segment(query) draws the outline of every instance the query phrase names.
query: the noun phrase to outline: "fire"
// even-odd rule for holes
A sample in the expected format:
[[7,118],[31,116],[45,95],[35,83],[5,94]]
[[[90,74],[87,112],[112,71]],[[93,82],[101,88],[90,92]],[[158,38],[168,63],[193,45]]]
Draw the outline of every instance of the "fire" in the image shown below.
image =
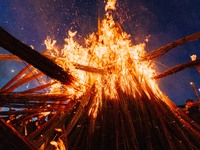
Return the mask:
[[[55,62],[65,69],[70,71],[72,75],[77,79],[73,84],[69,86],[65,86],[58,83],[58,84],[51,87],[51,92],[54,93],[54,92],[69,93],[72,98],[78,98],[84,94],[89,87],[95,85],[96,94],[95,98],[95,102],[93,106],[89,112],[89,114],[96,118],[98,110],[101,108],[103,98],[116,101],[120,100],[118,91],[119,87],[125,94],[135,97],[142,94],[140,89],[143,88],[147,96],[151,99],[149,92],[149,87],[153,93],[159,97],[164,95],[159,89],[156,81],[152,78],[155,74],[155,70],[153,68],[154,64],[150,61],[146,60],[147,61],[142,60],[146,52],[145,49],[145,43],[134,45],[131,41],[131,36],[122,30],[119,23],[115,22],[112,13],[108,12],[111,10],[115,10],[116,0],[108,0],[107,4],[105,8],[106,12],[105,18],[102,21],[98,33],[91,33],[85,40],[85,45],[81,45],[74,41],[74,36],[76,36],[76,32],[69,31],[69,37],[65,39],[66,44],[65,44],[63,49],[59,50],[56,46],[55,48],[56,41],[54,39],[53,41],[48,37],[45,42],[47,46],[48,52],[51,56],[55,58]],[[89,68],[91,71],[87,71],[83,67]]]
[[116,10],[116,6],[115,8],[116,2],[118,0],[108,0],[107,5],[105,7],[105,11],[106,11],[110,9],[112,10]]
[[57,140],[59,141],[51,141],[50,144],[54,146],[55,146],[55,150],[66,150],[65,146],[62,140],[60,139]]

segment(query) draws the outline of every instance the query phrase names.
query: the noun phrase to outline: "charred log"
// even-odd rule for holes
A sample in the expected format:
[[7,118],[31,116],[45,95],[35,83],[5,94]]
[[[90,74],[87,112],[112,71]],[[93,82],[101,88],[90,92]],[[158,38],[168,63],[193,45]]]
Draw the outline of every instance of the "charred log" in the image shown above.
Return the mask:
[[0,28],[0,46],[17,56],[28,63],[32,65],[41,71],[48,76],[61,82],[64,84],[69,84],[72,80],[73,79],[68,70],[64,71],[61,67],[56,64],[51,60],[42,55],[38,52],[34,50],[30,47],[20,41],[13,36],[2,28]]

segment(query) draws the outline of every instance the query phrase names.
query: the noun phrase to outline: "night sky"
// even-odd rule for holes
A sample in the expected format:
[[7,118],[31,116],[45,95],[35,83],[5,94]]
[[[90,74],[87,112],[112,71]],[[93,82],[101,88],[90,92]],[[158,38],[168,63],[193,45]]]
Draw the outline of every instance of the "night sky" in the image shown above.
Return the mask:
[[[69,29],[73,31],[78,31],[78,35],[75,37],[77,42],[82,43],[84,37],[90,33],[97,31],[97,23],[98,9],[102,19],[104,12],[104,6],[105,4],[103,0],[0,0],[0,26],[28,45],[33,45],[37,51],[42,52],[45,50],[44,41],[47,36],[57,40],[58,45],[62,45]],[[150,51],[175,40],[196,32],[200,31],[200,0],[118,0],[117,5],[117,10],[115,13],[115,20],[119,22],[124,30],[131,35],[131,40],[136,44],[144,42],[146,37],[150,36],[149,41],[146,45],[147,51]],[[200,88],[200,76],[195,68],[191,68],[158,80],[161,89],[168,95],[170,99],[178,105],[184,104],[186,99],[190,98],[195,99],[194,93],[189,83],[194,81],[196,88]],[[200,41],[195,41],[174,49],[155,61],[157,72],[161,72],[175,65],[190,61],[190,55],[196,54],[199,59],[200,55]],[[20,70],[26,65],[25,63],[6,61],[0,61],[0,86],[2,86]],[[0,48],[0,53],[7,53],[7,51]]]

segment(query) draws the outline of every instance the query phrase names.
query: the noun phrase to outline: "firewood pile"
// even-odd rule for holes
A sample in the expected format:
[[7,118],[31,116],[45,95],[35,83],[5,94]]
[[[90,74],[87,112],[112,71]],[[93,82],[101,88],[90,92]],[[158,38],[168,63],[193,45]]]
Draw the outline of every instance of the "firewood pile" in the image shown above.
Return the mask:
[[[76,80],[70,72],[57,65],[51,58],[39,53],[23,43],[2,28],[0,28],[0,46],[14,55],[4,54],[0,55],[1,61],[24,61],[29,64],[23,69],[5,85],[0,90],[0,105],[2,109],[0,113],[1,118],[0,123],[0,149],[4,149],[8,148],[13,149],[39,149],[89,149],[94,150],[114,149],[118,150],[143,149],[200,149],[200,126],[189,118],[183,111],[178,108],[166,97],[167,102],[156,96],[149,85],[146,85],[148,93],[142,88],[137,76],[133,76],[134,82],[139,92],[135,92],[135,95],[125,93],[119,86],[116,86],[119,99],[114,101],[103,94],[102,104],[102,108],[98,110],[97,114],[95,119],[88,115],[90,112],[95,100],[96,89],[93,85],[87,88],[86,92],[80,98],[71,98],[68,93],[48,93],[43,89],[47,89],[58,82],[68,86]],[[200,39],[200,33],[196,33],[173,42],[146,54],[142,61],[155,59],[163,55],[175,47],[196,40]],[[54,82],[48,82],[37,86],[33,88],[19,92],[14,91],[20,86],[44,76],[47,76],[54,79]],[[189,67],[193,67],[199,64],[199,59],[179,65],[178,65],[160,74],[155,76],[156,79],[161,78]],[[85,65],[76,64],[76,68],[93,73],[103,73],[103,70]],[[3,110],[3,108],[8,108],[8,110]],[[42,93],[37,92],[44,90]]]

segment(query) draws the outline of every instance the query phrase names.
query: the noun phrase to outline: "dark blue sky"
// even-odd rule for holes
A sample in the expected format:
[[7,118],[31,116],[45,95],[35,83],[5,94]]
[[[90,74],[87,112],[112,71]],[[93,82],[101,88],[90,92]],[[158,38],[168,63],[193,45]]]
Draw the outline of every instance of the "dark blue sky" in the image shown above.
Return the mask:
[[[78,31],[77,41],[82,42],[83,37],[88,34],[97,30],[97,24],[98,8],[101,13],[101,17],[103,16],[104,8],[103,0],[23,0],[0,0],[0,26],[4,28],[28,45],[34,45],[35,49],[41,52],[45,50],[43,43],[47,35],[48,35],[58,40],[58,44],[62,45],[64,39],[67,35],[67,31],[70,29]],[[117,11],[115,15],[116,21],[120,22],[123,29],[132,36],[132,41],[135,43],[143,42],[146,36],[151,35],[148,43],[147,44],[147,51],[150,51],[184,36],[200,31],[200,0],[122,0],[118,0],[117,5]],[[196,87],[200,88],[200,78],[199,74],[195,68],[191,68],[170,76],[158,80],[161,88],[170,98],[173,101],[177,104],[184,104],[186,99],[191,98],[196,99],[192,90],[189,84],[191,81],[195,83]],[[190,61],[190,55],[195,54],[200,58],[200,41],[196,41],[174,49],[156,61],[156,68],[159,73],[175,65],[189,61]],[[10,69],[19,70],[25,66],[23,63],[5,62],[0,61],[0,85],[4,85],[16,72],[10,73]],[[5,53],[5,50],[0,49],[0,53]]]

